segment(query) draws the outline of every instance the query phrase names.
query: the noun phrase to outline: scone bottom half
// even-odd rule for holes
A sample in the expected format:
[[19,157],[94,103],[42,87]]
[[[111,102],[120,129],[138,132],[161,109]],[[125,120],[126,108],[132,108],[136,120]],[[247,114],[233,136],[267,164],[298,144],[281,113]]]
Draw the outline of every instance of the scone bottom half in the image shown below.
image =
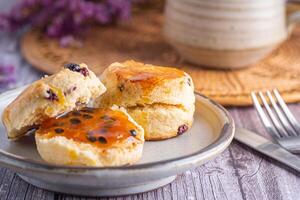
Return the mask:
[[146,140],[161,140],[175,137],[187,132],[192,125],[195,108],[195,104],[194,85],[191,77],[183,71],[175,68],[158,66],[138,62],[132,60],[121,63],[113,63],[106,69],[101,76],[101,80],[107,89],[106,93],[96,99],[94,106],[106,108],[114,105],[118,105],[124,107],[135,121],[144,128]]
[[58,72],[50,76],[46,76],[30,85],[11,103],[6,107],[3,113],[2,118],[3,123],[7,130],[8,138],[15,140],[26,134],[30,129],[38,127],[41,122],[50,117],[55,117],[61,114],[87,105],[89,102],[105,92],[107,90],[104,86],[92,71],[89,70],[86,64],[82,64],[68,63]]
[[[144,132],[142,128],[132,120],[125,110],[115,107],[107,109],[93,108],[86,107],[82,109],[70,112],[57,118],[51,118],[44,121],[36,132],[36,141],[38,150],[42,158],[46,161],[50,163],[62,165],[101,166],[117,166],[135,163],[141,157],[144,140]],[[54,151],[52,152],[47,149],[55,146],[57,151],[57,155],[53,155]],[[64,154],[65,158],[59,158],[59,156],[63,156]],[[62,144],[64,140],[67,144]]]

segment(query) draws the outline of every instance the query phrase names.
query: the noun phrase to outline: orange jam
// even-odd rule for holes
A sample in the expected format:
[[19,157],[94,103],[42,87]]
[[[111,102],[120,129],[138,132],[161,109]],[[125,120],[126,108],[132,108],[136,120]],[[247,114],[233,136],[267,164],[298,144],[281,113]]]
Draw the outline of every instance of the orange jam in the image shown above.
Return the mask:
[[115,71],[117,77],[126,81],[134,82],[134,83],[138,82],[143,86],[148,87],[156,84],[163,80],[179,78],[185,76],[184,72],[175,68],[163,67],[149,65],[145,65],[141,63],[138,63],[129,61],[124,63],[128,67],[124,67],[116,68]]
[[131,138],[136,137],[137,133],[136,127],[133,123],[129,121],[127,116],[123,112],[119,111],[115,111],[110,109],[88,108],[84,108],[77,111],[73,111],[66,114],[60,117],[56,118],[51,118],[43,122],[40,127],[37,133],[49,138],[57,136],[62,136],[75,141],[80,142],[92,144],[101,147],[107,147],[118,142]]

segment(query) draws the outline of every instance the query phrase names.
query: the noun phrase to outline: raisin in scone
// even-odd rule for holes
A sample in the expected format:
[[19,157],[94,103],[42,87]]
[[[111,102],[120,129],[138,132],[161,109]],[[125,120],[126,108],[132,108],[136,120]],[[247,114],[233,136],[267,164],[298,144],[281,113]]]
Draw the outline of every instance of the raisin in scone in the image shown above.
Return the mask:
[[55,74],[41,79],[33,83],[26,89],[10,104],[6,108],[3,113],[2,119],[7,131],[9,139],[15,139],[23,135],[30,129],[40,124],[41,122],[50,117],[54,117],[65,112],[71,111],[75,108],[86,105],[90,100],[94,99],[104,93],[107,90],[93,72],[89,70],[85,64],[71,64],[66,65],[62,70]]
[[42,158],[47,162],[59,165],[94,166],[100,167],[111,166],[118,166],[132,164],[138,161],[142,155],[142,151],[144,142],[144,133],[143,128],[139,125],[127,114],[125,109],[116,106],[106,109],[84,108],[80,110],[70,112],[58,118],[51,118],[43,122],[40,127],[36,132],[35,137],[38,151]]
[[144,128],[146,140],[157,140],[171,138],[186,132],[192,125],[195,106],[194,86],[191,77],[186,73],[178,69],[166,67],[162,67],[131,61],[127,61],[123,63],[114,63],[107,68],[99,78],[107,88],[107,92],[95,100],[95,106],[102,107],[109,107],[114,104],[125,107],[134,120]]

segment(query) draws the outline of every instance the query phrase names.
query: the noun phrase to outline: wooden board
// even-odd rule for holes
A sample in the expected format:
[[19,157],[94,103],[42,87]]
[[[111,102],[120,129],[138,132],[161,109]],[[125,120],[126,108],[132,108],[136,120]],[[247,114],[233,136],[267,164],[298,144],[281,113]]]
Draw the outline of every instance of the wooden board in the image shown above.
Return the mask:
[[278,88],[281,92],[287,102],[300,102],[300,26],[295,30],[288,41],[283,44],[269,56],[260,62],[246,69],[235,71],[229,70],[225,71],[206,69],[202,66],[196,66],[185,62],[170,46],[165,40],[162,33],[163,17],[161,13],[157,12],[148,12],[137,15],[128,23],[116,27],[94,28],[88,32],[80,47],[61,48],[56,41],[45,37],[37,30],[29,31],[23,38],[21,44],[21,49],[23,54],[27,61],[40,70],[52,74],[59,70],[62,65],[68,62],[87,63],[98,75],[111,63],[117,61],[124,61],[128,59],[133,59],[147,63],[177,67],[182,69],[189,73],[193,78],[196,90],[214,99],[224,105],[228,105],[243,106],[252,104],[249,93],[254,91]]

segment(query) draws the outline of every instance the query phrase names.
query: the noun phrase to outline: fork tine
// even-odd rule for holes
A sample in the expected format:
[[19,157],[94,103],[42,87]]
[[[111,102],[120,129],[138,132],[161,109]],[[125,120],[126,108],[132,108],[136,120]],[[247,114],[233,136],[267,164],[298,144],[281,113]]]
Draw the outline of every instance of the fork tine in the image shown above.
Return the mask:
[[288,136],[288,134],[284,129],[276,117],[274,113],[270,107],[267,101],[262,92],[260,92],[258,93],[263,103],[264,107],[265,107],[270,118],[273,123],[278,131],[280,135],[280,136],[285,137],[283,136]]
[[300,133],[300,126],[298,121],[297,120],[291,112],[281,96],[278,90],[276,89],[273,90],[273,91],[276,98],[281,107],[281,108],[289,121],[294,129],[299,135]]
[[270,121],[263,109],[257,97],[255,92],[251,92],[251,96],[254,106],[256,109],[260,118],[263,123],[263,124],[267,130],[267,132],[271,134],[271,136],[275,138],[279,138],[280,136],[278,132],[271,122]]
[[267,95],[270,100],[270,101],[272,105],[272,106],[277,114],[279,120],[283,126],[285,130],[290,134],[288,135],[297,135],[297,134],[291,126],[290,124],[283,113],[282,113],[273,97],[270,91],[267,91]]

